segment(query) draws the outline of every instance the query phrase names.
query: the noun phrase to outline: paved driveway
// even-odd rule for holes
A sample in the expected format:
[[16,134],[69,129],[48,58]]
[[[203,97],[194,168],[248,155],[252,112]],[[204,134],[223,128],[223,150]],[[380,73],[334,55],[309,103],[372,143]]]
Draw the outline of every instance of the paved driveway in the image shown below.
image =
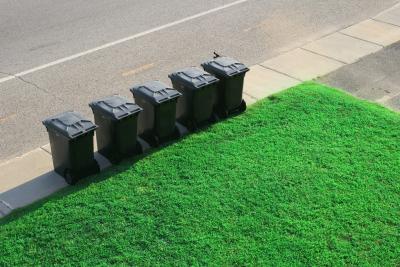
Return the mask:
[[395,110],[400,112],[400,41],[374,54],[368,56],[355,63],[343,67],[321,78],[320,81],[329,85],[344,89],[358,97],[377,102]]

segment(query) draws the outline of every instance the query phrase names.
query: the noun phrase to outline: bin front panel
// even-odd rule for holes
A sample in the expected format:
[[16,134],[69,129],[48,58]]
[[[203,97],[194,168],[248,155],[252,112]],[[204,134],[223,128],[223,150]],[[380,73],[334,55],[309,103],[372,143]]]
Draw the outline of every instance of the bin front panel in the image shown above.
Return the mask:
[[197,124],[204,122],[210,118],[213,112],[216,99],[217,95],[217,88],[216,84],[213,84],[194,90],[178,83],[173,86],[179,89],[184,95],[178,100],[177,107],[177,118],[180,123],[186,124],[193,120]]
[[78,137],[80,138],[73,139],[69,141],[70,150],[69,155],[70,166],[69,167],[74,173],[79,175],[79,173],[84,172],[88,167],[93,165],[94,159],[93,137],[93,133],[89,133]]
[[138,117],[138,134],[141,135],[146,134],[150,134],[152,131],[154,127],[155,106],[145,100],[145,99],[138,97],[135,102],[139,103],[139,105],[143,107],[143,112],[140,113]]
[[135,151],[136,146],[137,134],[137,116],[131,116],[123,119],[115,123],[115,132],[116,148],[118,152],[124,155],[128,155]]
[[97,145],[99,152],[104,153],[109,153],[110,151],[110,145],[111,147],[115,138],[115,130],[113,129],[113,125],[115,121],[101,114],[95,112],[94,116],[95,120],[95,123],[100,126],[99,127],[96,131],[96,139]]
[[64,175],[64,170],[70,166],[69,157],[69,139],[66,137],[62,135],[51,130],[47,133],[49,133],[49,137],[54,170],[61,175]]
[[176,115],[176,100],[171,100],[163,104],[156,107],[155,126],[155,130],[157,135],[162,139],[170,136],[174,133],[175,129]]
[[201,123],[209,119],[213,113],[213,109],[215,101],[215,97],[216,85],[211,85],[204,87],[200,90],[197,90],[194,94],[194,98],[192,108],[192,113],[196,122]]
[[182,97],[180,97],[177,101],[176,113],[176,117],[180,122],[184,122],[188,118],[192,117],[192,109],[191,109],[194,91],[185,87],[185,86],[179,83],[175,82],[173,82],[173,86],[182,93]]
[[223,93],[223,99],[222,97],[223,103],[225,108],[229,110],[236,108],[241,104],[243,97],[243,92],[244,76],[242,75],[237,75],[235,76],[234,76],[229,79],[224,80],[224,83],[226,90],[222,89]]

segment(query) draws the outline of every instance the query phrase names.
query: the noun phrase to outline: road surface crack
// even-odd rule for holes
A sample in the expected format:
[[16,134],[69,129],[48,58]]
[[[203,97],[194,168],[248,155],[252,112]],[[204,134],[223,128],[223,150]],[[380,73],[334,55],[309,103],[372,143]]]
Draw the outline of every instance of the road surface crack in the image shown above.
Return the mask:
[[25,79],[20,76],[19,76],[9,73],[1,71],[0,70],[0,74],[2,74],[6,75],[11,76],[23,82],[24,83],[28,84],[45,93],[52,96],[58,100],[64,103],[64,101],[63,99],[58,97],[58,96],[53,94],[47,90],[39,86],[35,83],[31,81],[29,81]]

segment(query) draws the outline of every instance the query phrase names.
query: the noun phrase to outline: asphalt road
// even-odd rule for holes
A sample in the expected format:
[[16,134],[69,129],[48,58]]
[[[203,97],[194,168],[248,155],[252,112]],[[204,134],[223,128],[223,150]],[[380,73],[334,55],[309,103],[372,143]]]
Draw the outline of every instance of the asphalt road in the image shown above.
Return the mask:
[[[53,0],[0,0],[0,162],[47,143],[47,133],[40,121],[50,115],[67,110],[75,110],[91,117],[91,112],[87,103],[97,98],[116,93],[131,97],[127,88],[135,84],[152,79],[168,82],[167,74],[178,68],[198,64],[211,56],[213,51],[238,58],[249,65],[254,64],[309,41],[372,16],[395,4],[399,0],[324,0],[246,0],[231,6],[223,7],[237,1],[231,0],[149,0],[145,1],[133,0],[71,0],[67,1]],[[8,79],[9,75],[28,71],[28,74],[15,78]],[[116,40],[122,41],[113,45]]]

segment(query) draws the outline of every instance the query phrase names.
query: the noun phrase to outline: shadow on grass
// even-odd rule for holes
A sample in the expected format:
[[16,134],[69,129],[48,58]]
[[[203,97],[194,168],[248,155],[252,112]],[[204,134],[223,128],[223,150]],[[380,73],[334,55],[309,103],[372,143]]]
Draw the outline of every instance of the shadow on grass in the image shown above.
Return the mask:
[[[100,173],[85,178],[79,181],[74,186],[64,186],[60,185],[60,189],[54,193],[33,203],[11,211],[11,213],[0,219],[0,226],[11,222],[35,210],[40,208],[49,201],[56,201],[84,189],[93,184],[101,182],[117,174],[125,171],[132,167],[132,165],[146,157],[183,139],[182,138],[155,148],[151,148],[148,152],[128,158],[116,165],[112,165],[104,170]],[[23,191],[24,188],[33,186],[36,187],[39,185],[32,185],[38,180],[40,185],[40,180],[49,176],[53,176],[59,175],[52,172],[48,172],[30,181],[2,194],[6,194],[16,196],[14,195],[20,196],[19,191]],[[58,177],[63,180],[61,176]]]
[[[152,154],[183,140],[192,134],[198,133],[202,131],[206,131],[215,124],[213,123],[204,126],[195,131],[187,132],[180,138],[164,143],[157,147],[152,147],[147,151],[141,154],[126,159],[115,165],[112,165],[104,169],[100,173],[85,178],[79,181],[74,186],[68,186],[62,177],[53,171],[47,173],[35,178],[30,181],[8,191],[0,194],[1,199],[10,203],[18,203],[10,206],[17,207],[4,217],[0,219],[0,225],[4,225],[20,218],[40,208],[49,201],[56,201],[84,189],[93,184],[101,182],[117,174],[124,172],[130,168],[137,162]],[[42,191],[43,195],[48,195],[30,204],[29,203],[35,198],[28,196],[38,191]],[[43,186],[49,186],[48,190],[43,190]],[[217,122],[225,121],[227,119],[222,119]],[[237,114],[229,118],[231,118],[241,114]],[[14,199],[16,195],[19,199]]]

